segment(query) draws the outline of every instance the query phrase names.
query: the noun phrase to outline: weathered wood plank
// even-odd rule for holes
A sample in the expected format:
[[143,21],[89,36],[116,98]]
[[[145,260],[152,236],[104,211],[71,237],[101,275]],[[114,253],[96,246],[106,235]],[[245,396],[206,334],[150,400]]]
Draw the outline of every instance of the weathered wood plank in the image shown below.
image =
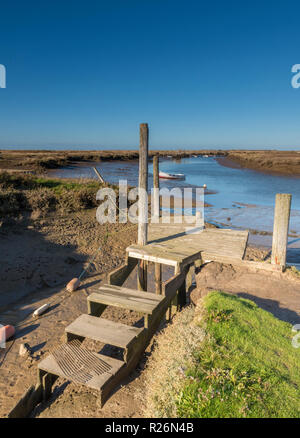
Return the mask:
[[155,292],[160,295],[162,292],[162,265],[159,263],[155,263]]
[[127,348],[132,341],[143,331],[143,328],[139,328],[115,322],[109,320],[88,315],[82,313],[78,318],[65,328],[65,332],[85,338],[88,338],[118,347],[123,348]]
[[176,274],[168,280],[162,284],[162,291],[164,297],[165,295],[168,299],[172,299],[176,296],[176,292],[181,286],[185,281],[187,270],[187,268],[183,270],[183,271]]
[[164,297],[148,292],[144,292],[132,289],[111,285],[105,285],[98,289],[92,288],[93,293],[90,294],[87,298],[88,302],[100,303],[106,305],[108,305],[134,310],[143,314],[151,314],[154,310],[164,298]]
[[192,262],[201,256],[201,252],[200,249],[191,251],[184,252],[179,248],[169,248],[168,246],[162,247],[164,246],[148,245],[144,246],[136,245],[130,245],[126,250],[129,256],[135,258],[163,264],[176,267],[178,266],[187,264]]
[[122,286],[137,264],[138,260],[135,258],[128,257],[128,259],[126,263],[125,263],[108,274],[108,284],[119,285],[117,286]]
[[[95,353],[92,354],[97,357],[111,366],[111,370],[103,372],[103,374],[99,375],[95,375],[89,380],[85,384],[87,387],[101,391],[103,387],[112,377],[114,375],[119,372],[122,367],[125,367],[125,362],[103,355]],[[70,381],[70,377],[65,375],[64,373],[57,363],[53,355],[50,355],[47,357],[38,364],[38,368],[42,371],[50,374],[51,375],[58,376]]]

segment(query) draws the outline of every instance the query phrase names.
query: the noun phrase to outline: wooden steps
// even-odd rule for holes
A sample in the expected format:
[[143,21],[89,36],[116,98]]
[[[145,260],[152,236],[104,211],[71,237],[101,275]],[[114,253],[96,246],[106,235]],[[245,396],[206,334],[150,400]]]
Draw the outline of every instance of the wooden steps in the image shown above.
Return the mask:
[[[88,387],[99,391],[100,395],[101,405],[102,405],[114,386],[119,382],[120,376],[123,376],[122,370],[125,370],[126,366],[125,362],[103,355],[89,351],[77,345],[72,346],[72,342],[70,343],[61,345],[54,353],[50,355],[40,362],[38,366],[39,374],[39,379],[43,387],[44,399],[47,399],[51,391],[52,385],[57,377],[61,377],[69,381],[79,384],[83,384]],[[58,355],[61,359],[57,360]]]
[[93,293],[90,294],[87,299],[88,303],[88,314],[99,317],[106,307],[107,306],[113,306],[131,310],[147,315],[151,315],[154,311],[165,299],[163,296],[148,292],[144,292],[114,285],[105,285],[95,290],[95,288],[92,289]]
[[[171,301],[170,294],[164,296],[113,285],[103,285],[87,297],[89,315],[84,314],[80,316],[65,329],[67,343],[61,345],[51,354],[39,363],[38,367],[39,385],[41,385],[44,401],[49,398],[53,384],[59,376],[69,381],[95,389],[99,391],[101,407],[111,392],[119,383],[126,376],[135,368],[141,356],[151,339],[169,306]],[[144,323],[145,327],[141,328],[134,327],[115,322],[98,317],[108,305],[129,309],[144,314]],[[83,348],[81,342],[85,337],[124,349],[124,362]]]
[[[99,288],[91,288],[91,294],[87,297],[88,311],[89,315],[81,315],[65,329],[67,343],[61,345],[51,354],[39,363],[37,388],[41,388],[44,401],[50,396],[53,383],[58,376],[70,381],[98,390],[101,406],[120,382],[134,370],[147,346],[162,322],[184,306],[186,302],[187,278],[194,264],[200,265],[204,260],[213,260],[219,257],[242,262],[247,242],[248,231],[218,230],[200,230],[181,224],[152,224],[150,228],[150,241],[146,246],[132,245],[127,248],[126,262],[108,275],[109,283]],[[155,262],[161,268],[160,264],[166,264],[174,267],[174,276],[161,284],[159,290],[162,295],[121,287],[137,264],[139,259]],[[108,305],[138,312],[144,316],[144,328],[138,328],[107,320],[99,317]],[[89,351],[82,346],[81,342],[85,337],[124,349],[124,361]],[[161,272],[158,279],[161,283]]]
[[85,338],[92,339],[103,343],[122,348],[125,350],[124,358],[126,362],[130,359],[130,352],[134,349],[134,345],[139,339],[145,328],[139,328],[131,326],[92,316],[86,314],[82,314],[65,329],[67,342],[77,339],[83,340]]

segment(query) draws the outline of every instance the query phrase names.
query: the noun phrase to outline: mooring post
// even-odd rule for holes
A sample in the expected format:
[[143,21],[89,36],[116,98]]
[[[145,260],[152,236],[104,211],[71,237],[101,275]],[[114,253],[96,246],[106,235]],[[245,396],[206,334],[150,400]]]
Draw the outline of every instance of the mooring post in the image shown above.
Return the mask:
[[[147,244],[148,220],[148,192],[147,194],[148,186],[148,136],[149,138],[148,124],[143,122],[140,126],[140,140],[139,163],[139,212],[138,235],[138,244],[143,246]],[[147,266],[146,261],[140,260],[138,264],[138,274],[137,285],[139,290],[146,291],[147,289]]]
[[271,263],[285,267],[286,263],[286,257],[288,238],[289,222],[290,216],[291,202],[292,194],[276,194],[275,208],[274,213],[273,235],[272,244],[272,250]]
[[[155,155],[153,158],[153,214],[153,222],[159,222],[160,212],[160,208],[159,185],[159,156]],[[155,290],[157,294],[162,294],[162,283],[161,285],[162,277],[162,267],[160,263],[155,263]]]

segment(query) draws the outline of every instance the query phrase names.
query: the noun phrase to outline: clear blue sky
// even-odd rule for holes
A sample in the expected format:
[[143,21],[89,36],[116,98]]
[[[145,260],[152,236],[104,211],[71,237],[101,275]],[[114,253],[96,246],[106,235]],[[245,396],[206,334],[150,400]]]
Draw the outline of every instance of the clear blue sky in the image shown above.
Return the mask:
[[162,0],[50,1],[28,1],[2,2],[0,14],[0,64],[5,64],[7,71],[7,89],[0,89],[0,148],[57,147],[75,148],[86,147],[93,149],[121,147],[135,148],[138,144],[138,125],[142,122],[149,122],[151,148],[198,148],[300,148],[300,89],[291,88],[291,65],[300,63],[299,2],[248,1],[192,1]]

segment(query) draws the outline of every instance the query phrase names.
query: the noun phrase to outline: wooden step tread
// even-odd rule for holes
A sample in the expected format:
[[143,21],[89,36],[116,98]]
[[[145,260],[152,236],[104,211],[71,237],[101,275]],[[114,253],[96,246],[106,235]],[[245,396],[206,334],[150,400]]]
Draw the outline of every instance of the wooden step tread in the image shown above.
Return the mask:
[[87,298],[88,301],[101,304],[114,306],[132,310],[146,314],[152,314],[155,308],[166,299],[163,296],[152,293],[140,291],[136,290],[113,285],[105,285],[96,289],[92,287],[92,292]]
[[201,254],[201,249],[190,251],[186,249],[184,245],[174,246],[168,242],[165,244],[160,244],[156,242],[143,246],[141,245],[132,245],[126,248],[129,257],[163,264],[176,267],[180,266],[184,266],[188,264],[192,263],[200,258]]
[[65,329],[66,332],[82,337],[91,339],[122,348],[127,348],[132,342],[144,329],[130,326],[124,324],[111,321],[106,319],[88,315],[86,314],[82,314]]
[[[63,344],[56,350],[56,357],[52,354],[47,357],[38,364],[39,370],[61,377],[72,382],[78,383],[97,390],[102,391],[104,387],[122,368],[126,366],[124,362],[107,356],[92,352],[77,346],[73,347],[69,347],[69,344]],[[61,356],[57,359],[57,354]],[[91,368],[91,362],[93,366]]]

